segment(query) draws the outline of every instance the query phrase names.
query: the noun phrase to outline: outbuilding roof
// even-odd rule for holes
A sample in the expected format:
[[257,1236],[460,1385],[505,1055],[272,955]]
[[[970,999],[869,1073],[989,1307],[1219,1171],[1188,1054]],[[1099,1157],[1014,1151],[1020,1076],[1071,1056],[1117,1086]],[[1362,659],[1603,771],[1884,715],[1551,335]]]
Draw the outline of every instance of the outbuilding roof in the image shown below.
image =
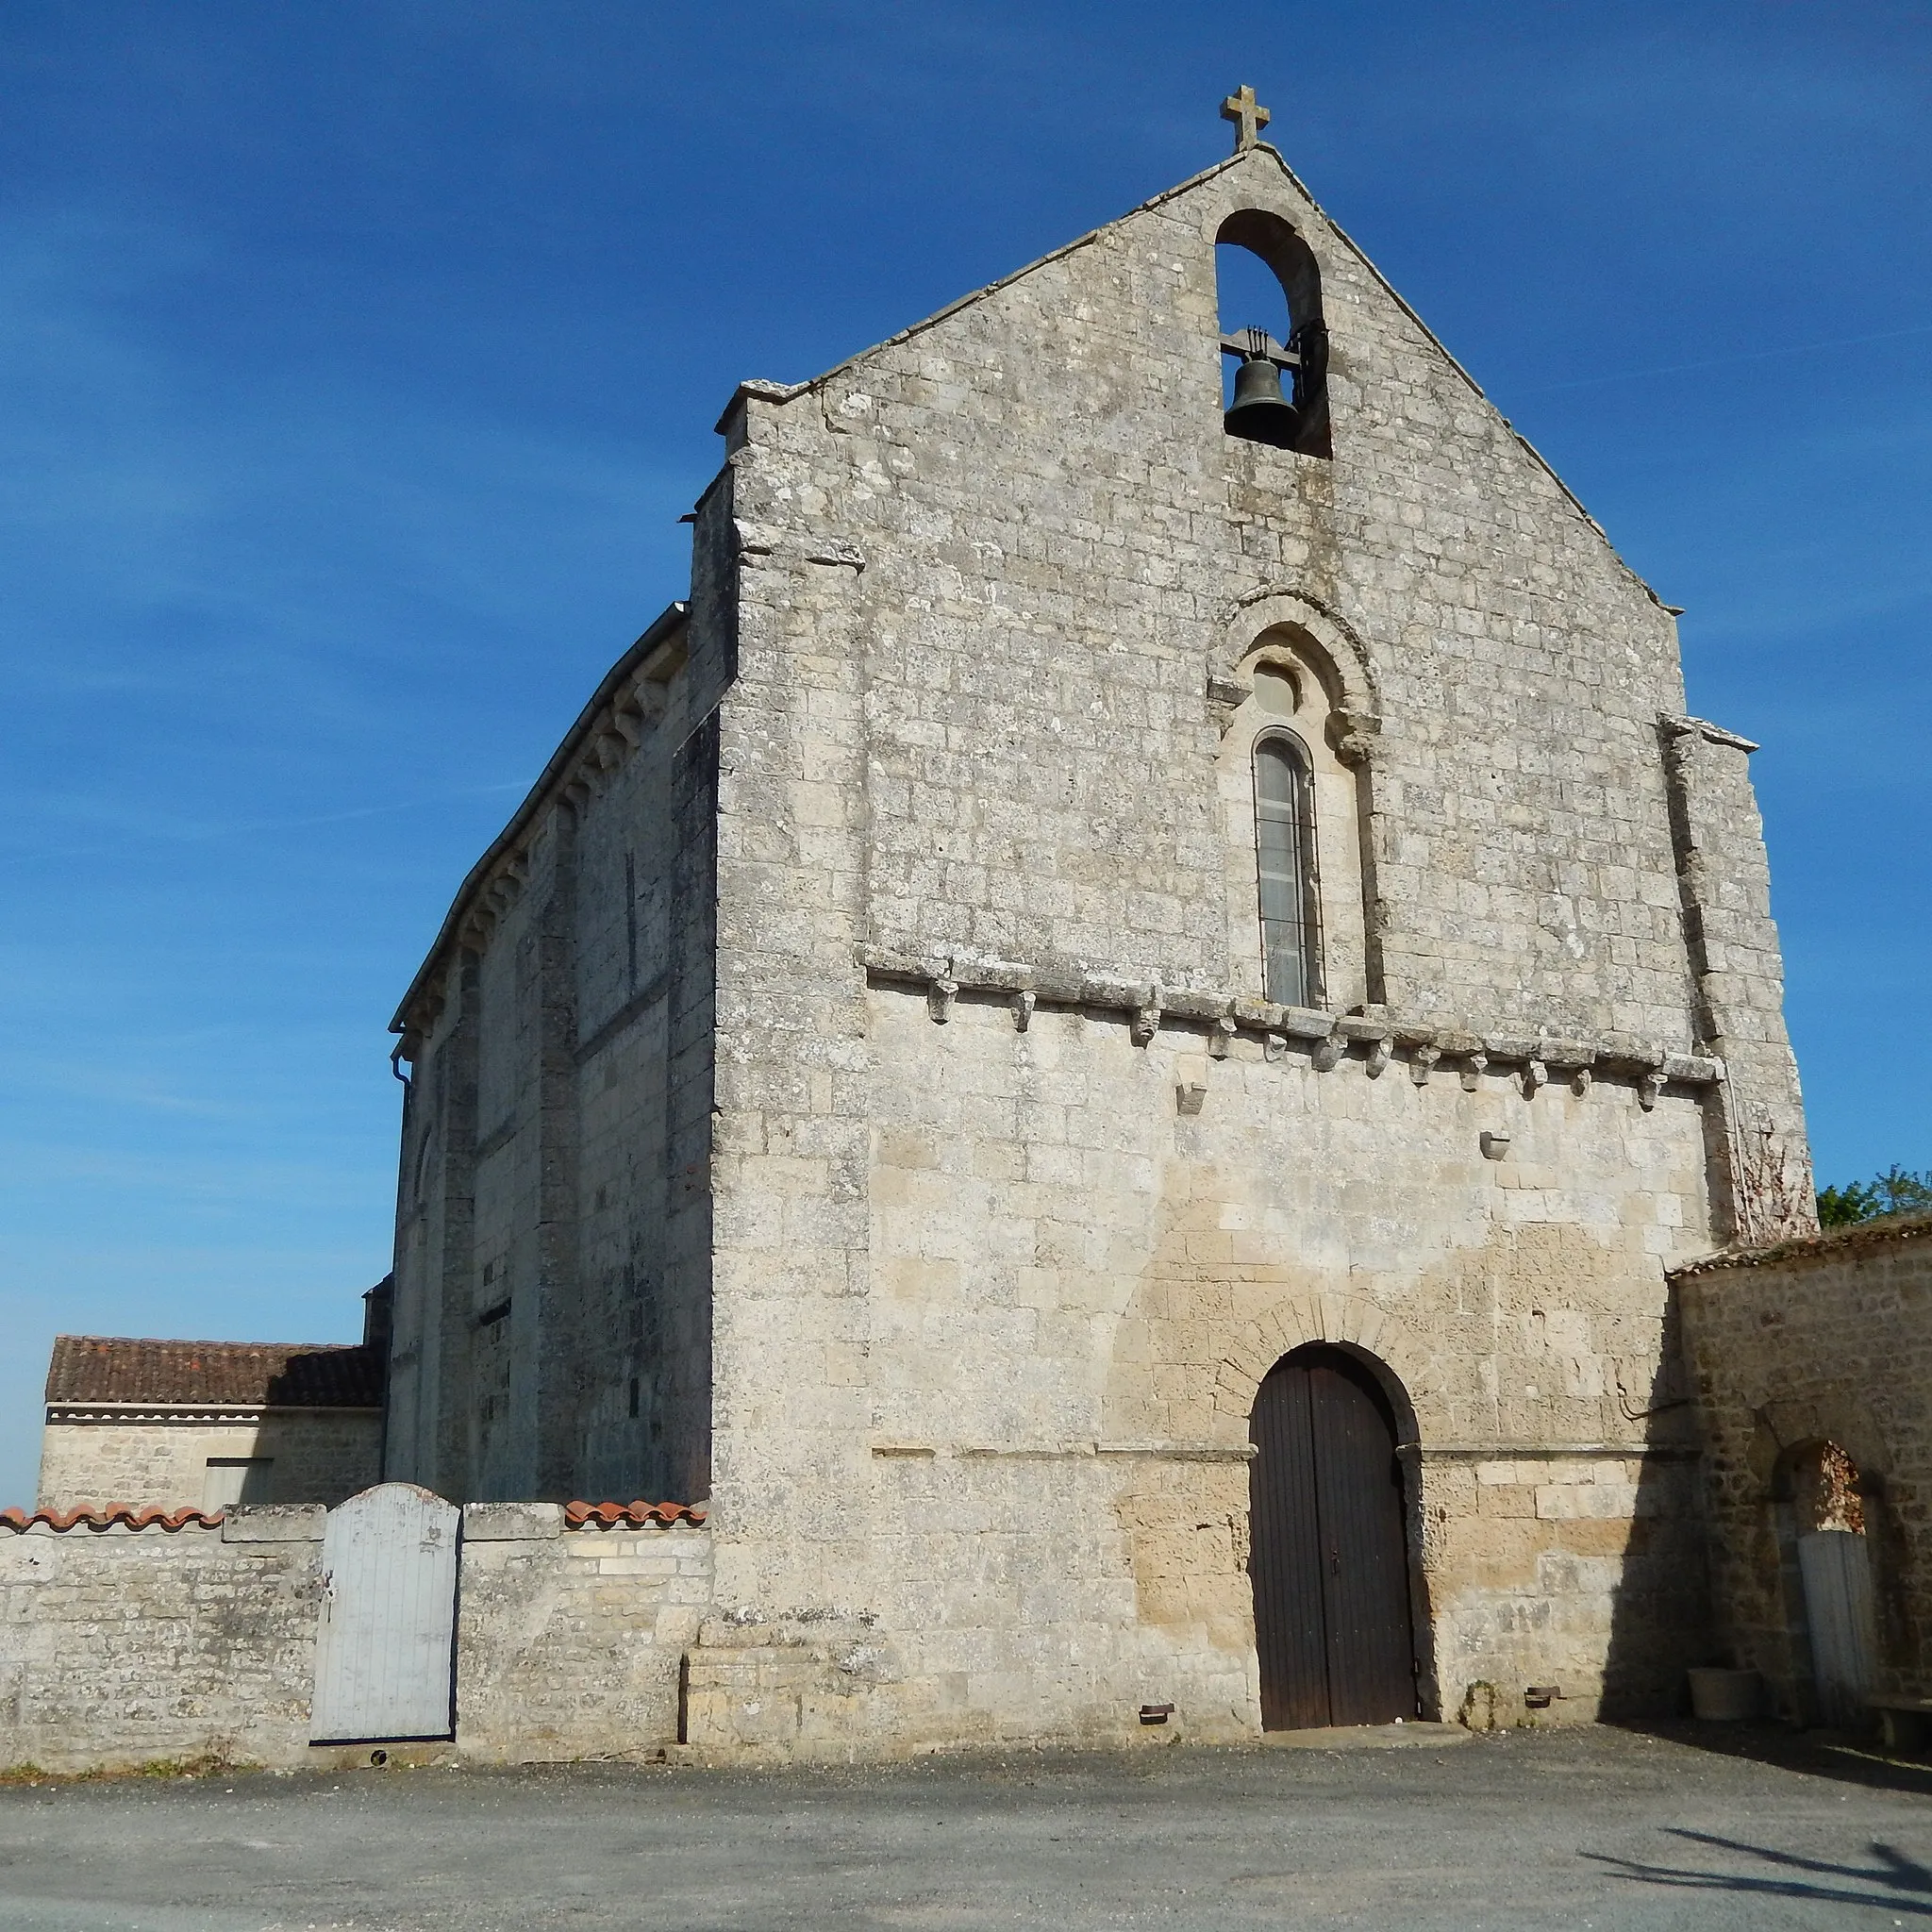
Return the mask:
[[48,1405],[211,1405],[316,1408],[379,1408],[383,1402],[384,1365],[377,1351],[363,1345],[230,1342],[62,1335],[56,1338],[45,1390]]
[[1888,1246],[1932,1241],[1932,1215],[1901,1213],[1753,1248],[1733,1248],[1666,1271],[1671,1280],[1717,1273],[1815,1260],[1827,1261],[1851,1254],[1875,1252]]

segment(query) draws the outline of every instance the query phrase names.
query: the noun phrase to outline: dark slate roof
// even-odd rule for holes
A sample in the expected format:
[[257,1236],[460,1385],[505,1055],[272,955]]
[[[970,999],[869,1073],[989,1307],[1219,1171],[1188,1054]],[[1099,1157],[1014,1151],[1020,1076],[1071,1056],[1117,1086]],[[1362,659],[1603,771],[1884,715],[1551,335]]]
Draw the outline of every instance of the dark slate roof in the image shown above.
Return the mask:
[[49,1404],[129,1404],[372,1408],[383,1404],[384,1365],[375,1351],[361,1345],[246,1343],[58,1335],[55,1341],[44,1397]]

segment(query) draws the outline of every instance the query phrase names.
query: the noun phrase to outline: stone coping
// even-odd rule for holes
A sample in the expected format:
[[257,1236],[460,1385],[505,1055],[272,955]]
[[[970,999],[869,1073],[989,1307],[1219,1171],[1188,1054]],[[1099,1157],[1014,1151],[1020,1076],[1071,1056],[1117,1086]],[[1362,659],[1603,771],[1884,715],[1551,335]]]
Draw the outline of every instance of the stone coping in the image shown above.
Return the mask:
[[1003,995],[1013,1007],[1016,1026],[1024,1031],[1037,1004],[1122,1012],[1131,1016],[1136,1038],[1144,1042],[1169,1019],[1208,1028],[1211,1051],[1241,1031],[1309,1051],[1328,1067],[1356,1045],[1367,1047],[1372,1069],[1378,1073],[1398,1051],[1407,1054],[1418,1084],[1445,1057],[1477,1072],[1493,1063],[1521,1067],[1533,1081],[1555,1072],[1570,1078],[1601,1072],[1695,1086],[1714,1085],[1725,1077],[1724,1062],[1715,1056],[1681,1053],[1631,1035],[1608,1032],[1591,1039],[1517,1032],[1484,1032],[1421,1020],[1382,1008],[1346,1015],[1273,1003],[1229,992],[1164,987],[1160,982],[1069,967],[948,956],[933,957],[871,946],[859,948],[858,962],[870,977],[924,990],[937,1021],[943,1022],[959,992]]
[[1667,1270],[1667,1277],[1674,1281],[1692,1276],[1800,1261],[1824,1262],[1900,1243],[1932,1242],[1932,1215],[1885,1216],[1871,1222],[1799,1237],[1758,1247],[1731,1249]]
[[236,1506],[227,1512],[223,1523],[223,1541],[227,1543],[275,1543],[320,1541],[324,1536],[328,1509],[322,1504]]

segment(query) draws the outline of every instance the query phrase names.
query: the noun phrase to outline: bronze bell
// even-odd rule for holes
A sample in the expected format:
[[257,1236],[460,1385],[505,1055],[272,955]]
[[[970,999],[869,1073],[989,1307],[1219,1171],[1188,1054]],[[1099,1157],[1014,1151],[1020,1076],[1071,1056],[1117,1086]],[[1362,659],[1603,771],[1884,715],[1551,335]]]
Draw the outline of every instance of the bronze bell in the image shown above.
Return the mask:
[[1224,414],[1224,425],[1226,433],[1283,448],[1293,448],[1300,425],[1298,410],[1283,395],[1279,368],[1267,355],[1244,358],[1237,370],[1232,403]]

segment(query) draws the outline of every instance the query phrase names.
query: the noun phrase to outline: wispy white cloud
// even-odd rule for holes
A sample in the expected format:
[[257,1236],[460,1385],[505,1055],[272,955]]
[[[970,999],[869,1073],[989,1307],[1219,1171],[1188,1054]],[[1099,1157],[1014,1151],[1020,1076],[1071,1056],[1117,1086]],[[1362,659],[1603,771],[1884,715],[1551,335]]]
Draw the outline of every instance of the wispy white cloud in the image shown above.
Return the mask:
[[0,863],[79,858],[122,852],[128,839],[191,844],[317,828],[422,811],[450,801],[519,795],[528,789],[526,781],[513,780],[488,785],[455,788],[409,799],[307,815],[223,822],[173,817],[96,794],[38,800],[39,814],[51,825],[83,824],[115,834],[113,841],[56,848],[0,831]]

